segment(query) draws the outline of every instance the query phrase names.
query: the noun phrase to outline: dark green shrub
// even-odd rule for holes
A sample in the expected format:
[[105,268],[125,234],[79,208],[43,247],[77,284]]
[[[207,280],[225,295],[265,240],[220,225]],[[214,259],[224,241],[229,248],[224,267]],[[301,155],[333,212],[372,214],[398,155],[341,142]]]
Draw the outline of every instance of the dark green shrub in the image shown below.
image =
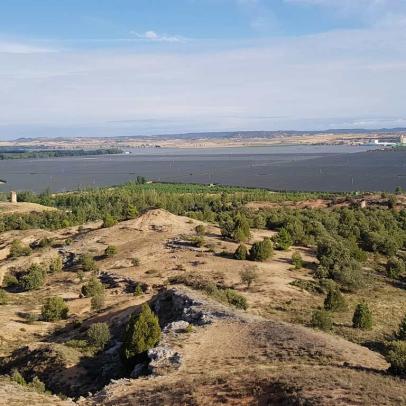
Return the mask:
[[250,250],[249,256],[250,260],[257,261],[264,261],[271,257],[273,253],[273,246],[271,241],[269,238],[265,238],[264,240],[259,242],[255,242],[252,246]]
[[286,228],[282,228],[278,233],[274,239],[275,244],[277,249],[283,250],[287,250],[292,246],[293,242],[292,238],[290,234],[287,230]]
[[313,312],[311,322],[312,327],[325,331],[330,331],[332,328],[332,320],[331,315],[328,311],[324,310],[317,310]]
[[92,277],[87,283],[83,285],[81,290],[82,294],[86,297],[93,297],[97,295],[101,295],[104,294],[104,290],[105,290],[103,285],[97,277]]
[[252,283],[256,281],[258,279],[258,275],[255,269],[251,268],[247,268],[249,269],[245,269],[240,272],[240,278],[242,283],[247,285],[248,290],[249,289]]
[[109,327],[107,323],[93,323],[89,328],[87,332],[87,336],[89,344],[101,350],[103,349],[110,340],[111,336]]
[[104,228],[108,228],[113,226],[117,224],[117,219],[111,215],[107,215],[103,218],[103,222],[102,227]]
[[23,256],[27,256],[31,255],[32,251],[30,247],[27,245],[23,244],[20,240],[16,239],[12,241],[12,243],[10,249],[9,257],[11,258],[15,258]]
[[386,267],[386,272],[389,277],[394,279],[398,278],[403,274],[404,274],[406,269],[405,262],[400,258],[395,257],[391,257],[387,262]]
[[396,375],[402,376],[406,376],[406,341],[395,341],[391,343],[389,350],[387,354],[386,359],[390,364],[389,371]]
[[356,328],[364,330],[371,330],[373,325],[372,318],[372,314],[367,304],[365,303],[361,303],[356,306],[353,317],[352,321],[353,323],[353,327]]
[[19,286],[25,291],[36,290],[43,286],[45,284],[46,274],[46,270],[38,264],[32,264],[29,269],[27,273],[20,278],[19,282]]
[[247,247],[243,244],[240,244],[234,253],[233,258],[239,260],[246,260],[247,258],[248,251]]
[[292,255],[291,259],[292,261],[292,263],[295,269],[301,269],[303,266],[303,260],[301,255],[299,252],[295,251]]
[[89,254],[82,254],[79,261],[82,267],[82,270],[85,272],[95,272],[98,270],[96,262],[93,257]]
[[106,257],[112,257],[117,254],[117,247],[113,246],[114,245],[109,245],[105,250],[104,254],[105,254]]
[[344,297],[338,288],[334,289],[330,289],[328,292],[324,302],[324,309],[330,311],[337,312],[344,311],[348,308],[347,307]]
[[49,322],[56,321],[67,318],[68,316],[69,309],[65,302],[64,302],[63,298],[57,296],[48,298],[42,307],[41,313],[42,319]]
[[161,330],[158,318],[151,310],[148,304],[142,304],[141,313],[139,314],[134,313],[127,324],[124,338],[123,349],[123,355],[126,360],[128,360],[139,354],[144,352],[155,346],[159,341],[161,337]]
[[0,305],[4,305],[8,303],[8,299],[7,294],[3,289],[0,289]]
[[399,329],[396,335],[397,338],[401,340],[406,340],[406,315],[402,320],[400,324]]

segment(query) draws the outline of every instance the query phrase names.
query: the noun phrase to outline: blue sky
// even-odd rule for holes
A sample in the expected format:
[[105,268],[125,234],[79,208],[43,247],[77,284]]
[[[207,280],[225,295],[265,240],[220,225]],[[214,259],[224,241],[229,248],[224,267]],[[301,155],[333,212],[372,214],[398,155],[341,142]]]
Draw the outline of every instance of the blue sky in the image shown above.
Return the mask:
[[127,135],[201,131],[347,128],[352,127],[376,128],[406,126],[406,114],[403,109],[406,90],[406,0],[165,0],[1,0],[0,8],[0,139],[24,136],[66,136]]

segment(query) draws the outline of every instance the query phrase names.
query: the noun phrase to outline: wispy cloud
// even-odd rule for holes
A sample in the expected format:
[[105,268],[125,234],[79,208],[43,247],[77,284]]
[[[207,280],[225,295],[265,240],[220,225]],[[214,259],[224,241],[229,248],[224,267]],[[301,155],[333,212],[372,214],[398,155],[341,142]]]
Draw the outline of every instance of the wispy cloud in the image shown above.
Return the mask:
[[0,53],[7,54],[29,54],[48,53],[55,52],[58,50],[51,48],[33,45],[26,43],[17,42],[0,40]]
[[149,41],[154,42],[183,42],[187,39],[186,38],[179,36],[176,35],[160,34],[155,31],[151,30],[149,30],[142,33],[137,32],[135,31],[131,31],[130,34],[141,40]]

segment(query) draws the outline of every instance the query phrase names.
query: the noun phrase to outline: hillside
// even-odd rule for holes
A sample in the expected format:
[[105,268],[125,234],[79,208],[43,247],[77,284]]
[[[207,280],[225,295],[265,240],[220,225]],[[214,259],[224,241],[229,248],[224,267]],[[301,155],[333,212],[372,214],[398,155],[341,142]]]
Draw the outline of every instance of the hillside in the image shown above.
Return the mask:
[[[42,264],[59,255],[63,260],[65,270],[47,275],[46,284],[35,291],[8,290],[8,304],[0,306],[0,337],[1,373],[6,374],[17,368],[29,382],[37,375],[52,392],[65,394],[83,406],[94,405],[229,404],[233,405],[268,404],[400,404],[406,400],[406,389],[404,382],[387,374],[388,365],[383,356],[356,343],[377,340],[398,325],[406,305],[406,295],[395,287],[376,281],[373,286],[359,294],[345,295],[351,306],[347,312],[340,315],[342,322],[334,328],[336,335],[319,332],[307,327],[313,310],[322,304],[325,293],[304,289],[313,283],[312,270],[317,263],[313,249],[297,246],[284,251],[275,251],[273,257],[265,262],[237,261],[231,256],[239,244],[222,238],[217,226],[157,209],[146,212],[139,217],[104,228],[97,222],[55,231],[37,230],[10,231],[1,234],[0,257],[0,270],[2,277],[19,269],[27,269],[31,263]],[[153,368],[153,375],[130,379],[120,366],[118,352],[124,329],[130,315],[148,300],[159,317],[164,334],[159,345],[165,349]],[[99,312],[91,308],[91,299],[80,294],[83,284],[91,279],[91,272],[80,273],[80,255],[85,253],[95,258],[98,277],[105,285],[105,303]],[[97,354],[67,344],[71,340],[83,340],[87,328],[95,322],[107,322],[113,337],[105,351]],[[374,313],[378,315],[376,326],[372,331],[355,331],[349,326],[352,304],[359,300],[360,296],[369,297]],[[249,309],[245,311],[220,303],[197,289],[212,282],[221,289],[232,289],[246,298]],[[43,303],[48,296],[61,296],[69,306],[69,319],[53,322],[37,321]],[[53,400],[24,388],[13,392],[14,383],[8,383],[2,388],[7,404],[59,404]],[[33,248],[29,256],[9,258],[11,243],[17,239]],[[253,228],[247,245],[275,235],[274,231]],[[258,278],[249,289],[241,281],[240,272],[247,269],[255,269]],[[292,267],[291,256],[294,251],[301,253],[306,266],[297,270]],[[205,225],[204,243],[196,247],[194,243],[196,225]],[[178,331],[170,327],[178,320],[187,321],[192,327]],[[106,247],[113,246],[117,249],[113,256],[105,256]],[[385,317],[384,308],[392,305],[392,318]],[[135,286],[142,286],[142,294],[134,296]],[[45,238],[49,243],[38,246]],[[180,361],[172,362],[174,354]]]

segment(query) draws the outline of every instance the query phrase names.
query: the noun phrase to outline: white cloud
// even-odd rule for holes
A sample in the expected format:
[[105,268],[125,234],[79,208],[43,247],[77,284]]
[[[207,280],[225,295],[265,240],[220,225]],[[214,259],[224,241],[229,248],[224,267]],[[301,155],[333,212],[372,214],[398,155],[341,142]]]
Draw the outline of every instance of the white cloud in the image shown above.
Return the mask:
[[[339,31],[300,37],[279,38],[240,48],[217,50],[206,46],[204,50],[197,49],[198,43],[194,43],[193,52],[182,47],[182,52],[167,51],[166,47],[143,53],[127,49],[45,53],[0,54],[0,124],[7,126],[8,136],[16,128],[70,127],[67,133],[82,131],[82,135],[144,133],[208,130],[306,128],[318,128],[326,126],[345,127],[349,123],[372,126],[384,123],[388,127],[404,122],[404,96],[406,92],[406,31],[397,26],[385,27],[376,26],[370,29]],[[7,130],[0,130],[0,139]],[[155,34],[148,34],[151,41]],[[56,134],[48,130],[48,135]]]
[[129,32],[137,38],[142,40],[160,42],[181,42],[185,41],[185,38],[178,36],[163,34],[159,34],[153,30],[149,30],[143,33],[139,33],[134,31]]

